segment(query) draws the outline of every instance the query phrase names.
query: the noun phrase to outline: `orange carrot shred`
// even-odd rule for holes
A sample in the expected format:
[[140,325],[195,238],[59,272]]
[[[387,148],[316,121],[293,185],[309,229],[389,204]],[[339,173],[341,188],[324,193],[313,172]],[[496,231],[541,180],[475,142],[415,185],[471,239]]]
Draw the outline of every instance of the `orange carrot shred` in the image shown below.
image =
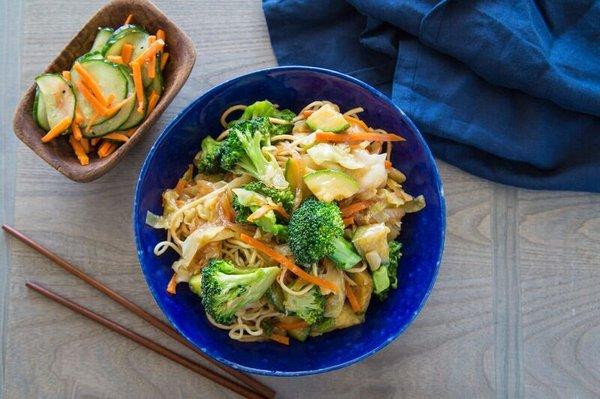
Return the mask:
[[182,179],[179,179],[174,189],[177,193],[180,196],[188,182]]
[[124,22],[123,26],[124,25],[127,25],[131,23],[133,18],[133,14],[129,14]]
[[79,141],[85,152],[87,154],[91,151],[90,142],[88,138],[82,137]]
[[83,83],[105,107],[108,103],[102,92],[100,87],[93,77],[80,63],[76,62],[73,67],[77,71],[80,76]]
[[109,141],[103,141],[102,145],[100,147],[97,152],[99,157],[102,158],[106,157],[116,150],[117,147],[116,144],[112,143]]
[[168,52],[164,52],[161,56],[161,59],[160,70],[163,71],[169,58],[169,54]]
[[342,217],[346,218],[358,212],[367,208],[371,205],[371,201],[358,201],[360,202],[355,202],[347,206],[340,209],[342,216]]
[[82,133],[78,124],[74,121],[71,124],[71,129],[73,133],[73,137],[78,141],[79,141],[83,138]]
[[176,278],[176,274],[174,273],[167,286],[166,291],[171,294],[176,294],[176,287],[177,283]]
[[133,54],[133,45],[128,43],[123,45],[121,52],[121,58],[122,56],[123,63],[128,64],[130,63],[132,54]]
[[108,108],[97,98],[89,91],[87,87],[80,82],[76,82],[76,86],[78,90],[86,99],[90,103],[97,113],[104,115],[107,115],[109,112]]
[[163,40],[166,44],[166,35],[163,29],[158,29],[156,33],[156,38],[159,39]]
[[75,122],[80,125],[83,123],[83,117],[78,108],[76,108],[75,115]]
[[86,133],[90,133],[93,129],[93,127],[94,123],[99,116],[98,112],[94,112],[94,113],[88,122],[85,131],[86,129]]
[[164,41],[160,40],[156,40],[141,54],[135,59],[130,62],[138,62],[140,65],[145,62],[149,62],[151,58],[152,57],[156,56],[156,54],[162,50],[164,46]]
[[148,103],[148,107],[147,114],[149,115],[154,109],[160,97],[157,92],[153,90],[150,96]]
[[71,81],[71,76],[70,71],[66,70],[64,71],[62,71],[62,75],[65,80],[70,81]]
[[120,64],[124,64],[124,62],[122,56],[113,55],[109,55],[105,57],[110,61],[112,62]]
[[70,125],[71,123],[71,117],[66,117],[48,131],[46,135],[44,135],[41,139],[42,142],[46,143],[53,140],[66,130]]
[[144,109],[144,97],[142,80],[140,64],[136,61],[132,61],[130,65],[131,65],[134,82],[136,91],[136,95],[138,103],[138,111],[143,113]]
[[92,138],[90,142],[92,146],[95,146],[100,140],[100,138],[99,137],[96,137]]
[[405,141],[405,139],[395,134],[371,133],[350,133],[350,134],[326,132],[316,132],[316,142],[354,142],[369,141],[378,142],[401,141]]
[[360,305],[352,288],[347,282],[345,282],[345,286],[346,294],[349,303],[353,311],[356,313],[361,310],[360,309]]
[[318,285],[320,287],[331,290],[335,293],[338,292],[337,286],[331,282],[307,273],[286,257],[286,256],[271,248],[264,243],[251,237],[243,233],[239,236],[242,241],[268,256],[273,260],[277,262],[304,281]]
[[388,160],[385,160],[385,167],[386,169],[390,169],[392,166],[392,162]]
[[348,217],[343,219],[344,226],[348,226],[354,223],[354,217],[352,216]]
[[89,157],[87,156],[83,147],[80,143],[79,140],[78,142],[72,134],[70,138],[69,137],[69,142],[71,145],[81,165],[84,166],[89,164]]
[[103,136],[103,139],[106,139],[116,141],[127,142],[129,139],[130,138],[126,135],[122,133],[113,132]]
[[277,334],[271,334],[270,339],[281,344],[289,346],[290,343],[289,338],[289,337]]

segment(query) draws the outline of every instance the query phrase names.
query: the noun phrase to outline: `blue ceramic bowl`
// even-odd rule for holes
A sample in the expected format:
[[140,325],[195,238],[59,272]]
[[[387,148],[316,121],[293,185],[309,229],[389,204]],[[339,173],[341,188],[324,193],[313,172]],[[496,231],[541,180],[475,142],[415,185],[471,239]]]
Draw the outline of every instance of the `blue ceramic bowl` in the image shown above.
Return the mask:
[[[259,71],[227,81],[206,92],[187,107],[167,126],[151,149],[141,170],[134,199],[133,222],[138,255],[142,270],[152,295],[166,316],[176,329],[199,349],[217,360],[237,369],[252,373],[275,376],[294,376],[314,374],[342,368],[370,356],[397,338],[415,318],[423,306],[432,288],[438,271],[444,242],[445,208],[441,181],[434,159],[423,138],[410,119],[385,96],[365,83],[341,73],[312,67],[279,67]],[[207,321],[200,300],[183,284],[178,287],[176,296],[167,294],[165,288],[172,275],[171,265],[175,258],[173,252],[156,258],[153,253],[154,245],[165,238],[165,231],[152,229],[144,223],[147,210],[161,215],[161,192],[174,186],[197,152],[203,137],[221,132],[219,117],[226,108],[235,104],[248,104],[264,98],[296,112],[312,101],[326,99],[346,110],[361,105],[366,111],[360,115],[369,126],[381,128],[402,135],[407,141],[394,146],[393,164],[407,175],[406,191],[414,195],[423,194],[428,206],[420,212],[405,217],[400,238],[404,246],[399,273],[399,287],[383,302],[372,299],[364,324],[309,339],[305,343],[294,342],[288,347],[269,342],[257,343],[242,343],[229,339],[226,332],[216,329]]]

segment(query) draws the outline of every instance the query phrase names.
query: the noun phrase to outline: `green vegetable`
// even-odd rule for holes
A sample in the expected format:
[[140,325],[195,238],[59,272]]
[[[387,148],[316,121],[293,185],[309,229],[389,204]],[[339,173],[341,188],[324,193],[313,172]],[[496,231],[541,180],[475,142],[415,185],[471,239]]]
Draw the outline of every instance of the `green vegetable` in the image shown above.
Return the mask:
[[372,272],[373,283],[374,287],[374,291],[377,295],[381,295],[385,293],[389,289],[390,285],[390,281],[388,273],[388,269],[387,265],[383,265],[376,270]]
[[188,282],[190,290],[194,293],[199,296],[201,295],[201,280],[202,282],[201,274],[196,274],[191,277]]
[[229,128],[229,133],[227,139],[223,142],[220,152],[220,162],[223,169],[236,173],[246,172],[267,185],[273,187],[280,189],[284,189],[289,185],[283,176],[283,172],[273,155],[262,151],[262,146],[270,143],[269,134],[264,127],[264,121],[259,118],[248,121],[243,120],[235,123]]
[[304,181],[306,185],[319,200],[329,202],[335,200],[339,201],[350,197],[358,192],[360,188],[356,180],[347,174],[341,171],[325,169],[326,170],[319,170],[309,173],[304,176]]
[[310,326],[306,326],[308,327],[289,330],[288,329],[288,334],[292,337],[301,342],[304,342],[308,337],[311,330]]
[[378,269],[372,273],[374,292],[380,300],[384,300],[391,289],[396,289],[398,285],[397,271],[399,260],[401,256],[401,250],[402,244],[396,241],[391,241],[389,244],[389,262],[383,265]]
[[329,104],[325,104],[306,119],[306,123],[313,131],[318,130],[333,132],[340,132],[346,129],[350,126],[341,113],[337,111]]
[[244,112],[240,118],[240,120],[249,120],[257,118],[264,117],[268,124],[267,128],[271,136],[290,133],[293,126],[292,124],[275,124],[268,122],[268,117],[271,117],[284,120],[291,122],[296,115],[291,111],[287,109],[282,110],[278,110],[272,103],[267,100],[259,101],[252,104],[245,109]]
[[291,213],[293,208],[294,202],[294,195],[289,188],[283,189],[277,189],[266,185],[262,182],[258,181],[247,183],[243,188],[247,190],[253,191],[271,199],[275,203],[281,204],[287,212]]
[[278,311],[283,312],[285,311],[283,303],[284,299],[283,292],[281,288],[278,284],[272,284],[267,291],[265,295],[268,302],[275,307]]
[[220,165],[220,153],[221,143],[209,136],[201,142],[201,151],[197,153],[194,159],[194,163],[195,165],[201,173],[212,174],[216,174],[222,172]]
[[290,314],[296,315],[306,321],[310,325],[317,323],[322,320],[325,307],[325,298],[321,293],[319,287],[313,286],[308,292],[302,295],[291,295],[284,292],[285,299],[284,302],[284,309]]
[[289,225],[290,236],[289,241],[289,246],[297,262],[303,265],[309,265],[316,262],[325,257],[329,257],[338,267],[345,270],[351,268],[361,261],[361,257],[355,252],[352,246],[343,236],[344,226],[339,208],[335,203],[321,202],[314,198],[309,198],[292,214]]
[[233,323],[236,311],[261,298],[274,281],[280,270],[278,267],[272,267],[248,269],[239,268],[228,261],[220,259],[213,259],[201,271],[201,298],[206,311],[216,322],[227,325]]

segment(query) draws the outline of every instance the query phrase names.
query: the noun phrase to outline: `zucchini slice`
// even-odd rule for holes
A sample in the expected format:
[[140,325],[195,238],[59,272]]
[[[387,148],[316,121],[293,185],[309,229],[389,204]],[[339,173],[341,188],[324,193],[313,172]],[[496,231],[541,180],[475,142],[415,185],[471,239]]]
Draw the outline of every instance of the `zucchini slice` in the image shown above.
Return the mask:
[[309,173],[304,176],[304,182],[318,199],[325,202],[330,202],[334,200],[340,200],[348,198],[355,194],[359,191],[359,185],[355,179],[342,171],[328,169],[324,170],[319,170]]
[[145,30],[138,26],[134,25],[124,25],[115,31],[108,39],[102,50],[103,56],[114,55],[120,55],[124,44],[129,44],[133,45],[132,59],[134,59],[144,52],[148,46],[148,39],[149,35]]
[[33,111],[33,115],[34,119],[40,128],[46,131],[50,130],[46,113],[45,104],[41,97],[40,93],[39,88],[36,87],[36,91],[34,100]]
[[116,66],[120,71],[127,82],[127,101],[115,115],[101,123],[95,125],[89,130],[84,131],[84,135],[87,137],[98,137],[120,129],[123,123],[127,121],[134,110],[136,103],[135,88],[133,80],[126,67],[120,66]]
[[[67,117],[72,121],[74,117],[75,113],[76,98],[70,85],[63,77],[57,74],[44,74],[37,77],[35,81],[41,94],[41,99],[44,103],[44,107],[48,123],[50,129]],[[38,103],[38,110],[40,108]]]
[[92,46],[90,50],[90,52],[101,51],[106,43],[112,35],[114,31],[114,29],[110,28],[99,28],[97,34],[95,38]]
[[314,131],[319,130],[337,133],[346,129],[350,126],[341,113],[337,111],[329,104],[325,104],[306,119],[307,126]]
[[[127,96],[128,90],[128,82],[127,77],[123,74],[119,65],[103,60],[93,59],[90,59],[79,62],[92,76],[98,84],[103,94],[107,97],[112,94],[115,96],[114,103],[124,100]],[[83,125],[87,126],[89,120],[91,119],[95,112],[92,106],[77,88],[77,84],[82,79],[74,68],[71,71],[71,79],[73,83],[75,95],[79,109],[84,119]],[[95,119],[94,125],[99,124],[109,119],[107,116],[102,116]]]

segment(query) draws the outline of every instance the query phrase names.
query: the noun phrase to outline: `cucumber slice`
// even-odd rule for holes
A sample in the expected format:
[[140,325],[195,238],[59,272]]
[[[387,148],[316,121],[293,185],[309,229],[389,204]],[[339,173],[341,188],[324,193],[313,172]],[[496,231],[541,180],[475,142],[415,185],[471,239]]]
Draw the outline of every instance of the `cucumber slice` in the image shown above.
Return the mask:
[[85,54],[77,58],[76,61],[77,62],[81,63],[90,60],[103,60],[104,58],[100,51],[94,51]]
[[[127,130],[137,126],[143,121],[146,115],[146,111],[148,103],[148,98],[144,94],[144,110],[141,112],[138,111],[137,102],[137,98],[134,98],[134,104],[133,109],[128,118],[121,126],[119,126],[118,130]],[[134,93],[135,95],[135,90]]]
[[41,94],[41,99],[44,103],[48,123],[48,127],[52,128],[65,118],[74,119],[76,99],[72,89],[68,82],[61,76],[57,74],[44,74],[37,77],[35,80]]
[[44,129],[45,131],[49,131],[50,129],[47,118],[45,104],[41,97],[40,91],[38,87],[36,90],[34,101],[33,110],[33,115],[34,119],[40,128]]
[[325,104],[306,119],[307,126],[314,131],[319,130],[331,132],[340,132],[346,129],[350,126],[341,113],[337,111],[329,104]]
[[133,80],[126,67],[120,66],[116,66],[120,71],[127,81],[127,89],[128,87],[127,96],[128,100],[116,114],[102,123],[94,125],[89,131],[84,131],[84,135],[87,137],[98,137],[120,129],[124,122],[128,120],[130,116],[133,112],[136,104],[135,88]]
[[320,170],[309,173],[304,176],[304,181],[313,194],[321,201],[330,202],[334,200],[340,200],[348,198],[355,194],[359,191],[359,185],[356,180],[342,171],[326,169],[328,170]]
[[124,25],[115,31],[110,37],[104,46],[102,52],[105,56],[112,55],[120,55],[124,44],[129,44],[133,45],[132,59],[134,59],[145,51],[148,46],[148,40],[149,34],[144,30],[142,28],[135,25]]
[[99,28],[98,32],[95,38],[92,46],[90,50],[90,52],[101,51],[106,43],[112,35],[114,31],[114,29],[110,28]]
[[[127,79],[121,71],[121,67],[117,65],[104,60],[91,59],[79,62],[93,77],[99,85],[102,92],[107,98],[112,93],[115,97],[114,103],[124,100],[127,96],[128,88],[128,83]],[[84,118],[84,126],[87,126],[88,122],[95,112],[94,109],[84,96],[77,90],[77,84],[81,78],[75,69],[71,69],[71,79],[73,84],[79,110]],[[99,124],[109,119],[106,115],[95,119],[95,124]]]

